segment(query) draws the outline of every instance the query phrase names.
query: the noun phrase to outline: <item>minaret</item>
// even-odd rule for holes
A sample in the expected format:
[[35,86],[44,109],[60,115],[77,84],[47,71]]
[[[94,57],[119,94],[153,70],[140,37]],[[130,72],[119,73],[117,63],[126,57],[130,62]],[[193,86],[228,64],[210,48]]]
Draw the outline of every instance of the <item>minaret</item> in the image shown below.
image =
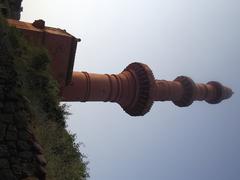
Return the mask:
[[57,81],[61,90],[62,101],[82,101],[80,102],[92,101],[117,102],[130,116],[141,116],[147,113],[151,108],[154,101],[172,101],[176,106],[183,107],[191,105],[195,101],[205,101],[211,104],[215,104],[219,103],[223,100],[231,97],[233,93],[231,89],[222,85],[218,82],[214,81],[209,82],[206,84],[196,84],[189,77],[181,76],[172,81],[156,80],[155,79],[151,70],[147,65],[140,63],[133,63],[128,66],[119,74],[99,74],[83,72],[73,72],[74,61],[77,44],[81,39],[76,38],[62,29],[45,26],[45,22],[42,20],[37,20],[32,23],[30,23],[8,19],[8,24],[22,31],[27,40],[41,47],[45,47],[48,51],[51,58],[51,71],[53,76]]
[[174,81],[159,80],[155,80],[154,76],[150,68],[144,64],[135,62],[129,65],[119,74],[99,74],[83,72],[73,72],[72,80],[70,84],[62,88],[62,101],[79,101],[83,102],[90,101],[117,102],[130,116],[141,116],[147,113],[151,108],[154,101],[171,101],[176,105],[180,107],[185,107],[191,105],[195,101],[205,101],[211,104],[215,104],[219,103],[223,100],[231,97],[233,93],[231,89],[215,81],[211,81],[206,84],[196,84],[191,78],[184,76],[178,76]]

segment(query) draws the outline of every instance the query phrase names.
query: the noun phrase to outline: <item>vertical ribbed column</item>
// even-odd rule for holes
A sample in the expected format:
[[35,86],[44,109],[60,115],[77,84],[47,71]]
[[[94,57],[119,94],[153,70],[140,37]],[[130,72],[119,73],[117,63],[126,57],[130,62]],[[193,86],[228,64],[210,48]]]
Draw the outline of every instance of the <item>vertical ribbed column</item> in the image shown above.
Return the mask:
[[129,105],[133,101],[135,92],[136,84],[133,75],[129,72],[125,71],[117,75],[115,74],[110,75],[108,74],[101,74],[82,72],[74,72],[72,81],[69,86],[65,87],[63,91],[62,90],[62,95],[63,101],[79,101],[83,102],[90,101],[118,102],[120,104],[125,104]]

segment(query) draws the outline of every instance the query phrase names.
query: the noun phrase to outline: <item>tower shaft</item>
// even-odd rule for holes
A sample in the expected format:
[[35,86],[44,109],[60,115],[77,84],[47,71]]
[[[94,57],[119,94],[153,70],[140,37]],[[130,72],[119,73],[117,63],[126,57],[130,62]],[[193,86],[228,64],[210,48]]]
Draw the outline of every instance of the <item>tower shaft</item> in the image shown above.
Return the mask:
[[121,73],[109,75],[110,74],[101,74],[82,72],[73,72],[72,82],[67,86],[62,89],[62,95],[63,101],[79,101],[83,102],[90,101],[117,102],[129,115],[136,116],[143,115],[149,111],[154,101],[172,101],[176,106],[183,107],[191,105],[195,101],[205,101],[211,104],[215,104],[220,102],[224,99],[230,98],[232,94],[232,90],[229,88],[222,85],[218,82],[212,81],[205,84],[200,83],[196,85],[190,77],[180,76],[173,81],[159,80],[155,80],[151,70],[147,65],[139,63],[132,63],[125,69]]
[[69,86],[65,87],[63,91],[62,98],[63,96],[63,101],[79,101],[83,102],[90,101],[116,102],[123,104],[129,104],[134,98],[136,92],[137,85],[132,74],[127,71],[125,71],[119,74],[101,74],[82,72],[74,72],[73,74],[72,81]]
[[[206,84],[202,83],[199,83],[193,84],[194,88],[193,100],[196,101],[202,101],[204,100],[210,103],[216,99],[216,98],[220,98],[221,100],[229,98],[231,95],[231,91],[232,90],[227,87],[221,85],[220,83],[216,82],[210,82]],[[154,101],[180,101],[184,94],[184,85],[177,81],[156,80],[155,82]],[[217,88],[223,88],[221,94],[221,98],[217,96],[220,96],[219,89]],[[190,78],[181,76],[186,79],[190,80]]]

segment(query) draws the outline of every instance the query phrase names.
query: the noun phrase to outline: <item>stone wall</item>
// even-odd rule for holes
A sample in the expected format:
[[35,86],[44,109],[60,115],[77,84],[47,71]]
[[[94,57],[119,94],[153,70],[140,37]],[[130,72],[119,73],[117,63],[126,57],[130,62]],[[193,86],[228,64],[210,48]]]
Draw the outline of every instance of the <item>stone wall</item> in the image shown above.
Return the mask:
[[9,18],[13,19],[20,20],[21,13],[23,8],[21,6],[22,0],[0,0],[0,13],[6,17]]
[[18,91],[21,89],[21,84],[13,67],[9,59],[0,59],[0,127],[0,179],[8,180],[12,180],[23,179],[29,177],[33,177],[36,179],[44,180],[46,173],[45,167],[46,165],[46,161],[43,155],[43,149],[38,143],[31,129],[31,115],[28,109],[28,100],[20,95]]

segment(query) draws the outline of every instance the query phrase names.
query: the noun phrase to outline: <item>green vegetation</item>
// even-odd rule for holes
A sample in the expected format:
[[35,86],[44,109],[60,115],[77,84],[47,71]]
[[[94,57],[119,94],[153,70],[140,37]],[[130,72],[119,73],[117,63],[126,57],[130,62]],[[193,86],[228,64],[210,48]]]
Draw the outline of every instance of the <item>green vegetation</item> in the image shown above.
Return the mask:
[[4,63],[12,63],[18,77],[17,84],[19,85],[15,93],[22,97],[26,100],[27,111],[29,112],[31,121],[28,123],[34,128],[32,128],[37,139],[44,149],[44,155],[48,163],[47,166],[47,179],[54,180],[74,180],[85,179],[88,177],[87,168],[87,162],[85,162],[85,156],[80,153],[79,148],[79,144],[75,143],[75,136],[70,134],[66,129],[65,119],[68,114],[65,105],[60,105],[59,90],[57,83],[51,76],[49,67],[49,63],[51,62],[45,49],[41,47],[37,47],[25,41],[19,32],[13,28],[9,28],[0,16],[0,66]]

